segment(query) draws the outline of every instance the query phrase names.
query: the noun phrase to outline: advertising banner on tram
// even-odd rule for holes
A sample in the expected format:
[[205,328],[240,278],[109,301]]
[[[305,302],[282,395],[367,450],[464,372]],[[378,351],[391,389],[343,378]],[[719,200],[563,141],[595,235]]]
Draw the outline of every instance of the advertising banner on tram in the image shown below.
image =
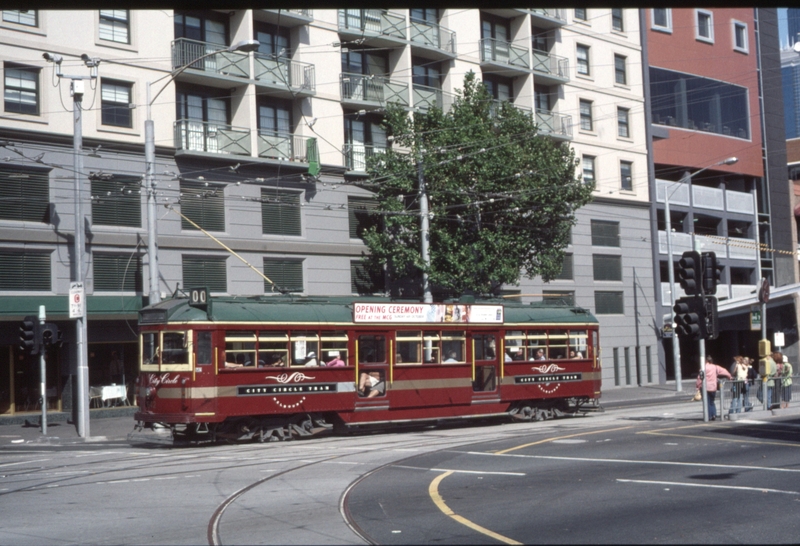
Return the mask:
[[408,303],[355,303],[353,309],[354,322],[359,323],[455,323],[502,324],[504,320],[503,305],[440,304]]

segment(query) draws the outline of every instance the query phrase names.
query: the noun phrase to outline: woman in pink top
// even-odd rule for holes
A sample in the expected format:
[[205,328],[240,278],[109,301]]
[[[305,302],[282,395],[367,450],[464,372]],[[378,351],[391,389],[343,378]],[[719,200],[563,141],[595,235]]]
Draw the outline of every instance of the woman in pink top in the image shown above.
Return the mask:
[[[716,419],[716,411],[715,400],[717,389],[717,385],[719,376],[732,380],[731,374],[723,368],[713,363],[712,356],[706,356],[705,371],[708,411],[709,419],[713,421]],[[699,390],[702,386],[702,375],[697,377],[696,386]]]

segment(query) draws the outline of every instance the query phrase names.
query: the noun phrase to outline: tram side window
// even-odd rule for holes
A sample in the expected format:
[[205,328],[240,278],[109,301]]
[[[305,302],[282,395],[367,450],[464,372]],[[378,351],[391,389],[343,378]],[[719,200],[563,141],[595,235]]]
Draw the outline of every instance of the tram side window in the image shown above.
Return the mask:
[[358,335],[358,359],[359,363],[368,364],[387,363],[386,352],[386,337],[381,335]]
[[566,330],[550,330],[548,336],[549,359],[564,359],[568,357],[568,334]]
[[495,335],[491,334],[477,334],[473,336],[474,346],[474,360],[494,360],[496,357],[496,344]]
[[544,360],[548,359],[547,348],[547,335],[546,331],[535,330],[537,331],[528,331],[527,340],[527,359],[532,361],[537,360]]
[[321,349],[320,362],[327,364],[333,361],[338,357],[343,361],[345,365],[349,365],[348,356],[348,337],[346,332],[342,331],[333,331],[331,332],[323,332],[320,337]]
[[571,330],[569,334],[570,358],[580,359],[589,357],[588,350],[588,335],[586,330]]
[[422,349],[423,345],[422,331],[398,331],[396,335],[396,351],[395,360],[397,364],[421,364],[423,360],[423,353]]
[[321,355],[319,351],[319,337],[317,332],[299,331],[295,331],[291,333],[291,366],[297,366],[301,367],[307,365],[312,366],[320,364]]
[[288,349],[289,345],[289,337],[286,332],[278,331],[260,331],[258,338],[258,367],[284,367],[288,365],[289,359]]
[[443,363],[464,363],[466,360],[466,353],[465,349],[466,343],[466,336],[464,331],[444,331],[442,334],[442,351],[445,356]]
[[506,354],[510,359],[511,361],[526,360],[525,351],[525,345],[526,337],[524,331],[507,331],[505,335],[505,340],[504,342]]
[[160,337],[159,332],[145,332],[141,334],[142,354],[142,365],[145,366],[158,365],[160,362]]
[[207,365],[212,364],[212,332],[206,331],[198,331],[196,334],[196,363],[199,365]]
[[[442,361],[441,354],[441,336],[439,331],[423,331],[423,362],[427,364],[438,364]],[[448,358],[445,355],[445,360]]]
[[256,362],[256,334],[252,331],[226,331],[225,345],[226,349],[225,358],[225,367],[239,368],[250,367],[254,367]]
[[187,347],[186,332],[164,332],[162,340],[161,364],[184,364],[189,362]]

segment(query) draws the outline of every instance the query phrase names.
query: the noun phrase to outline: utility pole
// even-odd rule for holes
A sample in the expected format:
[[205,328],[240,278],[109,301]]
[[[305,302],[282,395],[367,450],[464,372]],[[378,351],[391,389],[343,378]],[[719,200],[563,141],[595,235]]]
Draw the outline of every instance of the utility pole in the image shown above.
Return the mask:
[[421,152],[418,152],[418,159],[417,163],[418,173],[418,180],[420,203],[420,216],[421,256],[425,269],[422,276],[423,288],[423,299],[424,303],[432,303],[433,301],[427,269],[430,265],[429,236],[429,217],[428,200],[421,156]]
[[668,258],[667,263],[670,294],[670,326],[672,330],[672,351],[674,372],[676,384],[676,393],[682,392],[682,375],[680,355],[679,339],[675,331],[675,318],[673,309],[676,303],[675,292],[674,267],[672,248],[670,200],[671,193],[665,189],[665,222],[667,249]]
[[[40,346],[39,358],[40,372],[41,409],[42,413],[41,418],[41,424],[42,434],[46,436],[47,434],[47,404],[46,381],[46,362],[45,357],[46,349],[43,343]],[[46,311],[44,305],[39,305],[39,311],[38,318],[40,326],[40,332],[44,330],[46,318]]]

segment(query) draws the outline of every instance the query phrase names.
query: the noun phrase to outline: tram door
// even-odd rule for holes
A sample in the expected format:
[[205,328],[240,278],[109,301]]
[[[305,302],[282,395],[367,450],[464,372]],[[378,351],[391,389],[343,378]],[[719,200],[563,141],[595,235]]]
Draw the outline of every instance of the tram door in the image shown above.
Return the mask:
[[363,401],[378,399],[385,400],[389,378],[389,365],[388,350],[390,339],[385,334],[359,333],[356,338],[356,358],[358,359],[356,383],[358,400]]
[[[194,346],[195,352],[194,380],[190,396],[192,408],[191,409],[197,416],[212,415],[216,412],[216,400],[215,389],[217,378],[214,374],[214,363],[213,332],[196,330]],[[225,353],[221,351],[223,359]]]
[[496,393],[499,379],[498,378],[499,359],[497,342],[499,335],[495,332],[473,332],[471,340],[472,356],[474,370],[473,391],[475,394],[484,393]]

